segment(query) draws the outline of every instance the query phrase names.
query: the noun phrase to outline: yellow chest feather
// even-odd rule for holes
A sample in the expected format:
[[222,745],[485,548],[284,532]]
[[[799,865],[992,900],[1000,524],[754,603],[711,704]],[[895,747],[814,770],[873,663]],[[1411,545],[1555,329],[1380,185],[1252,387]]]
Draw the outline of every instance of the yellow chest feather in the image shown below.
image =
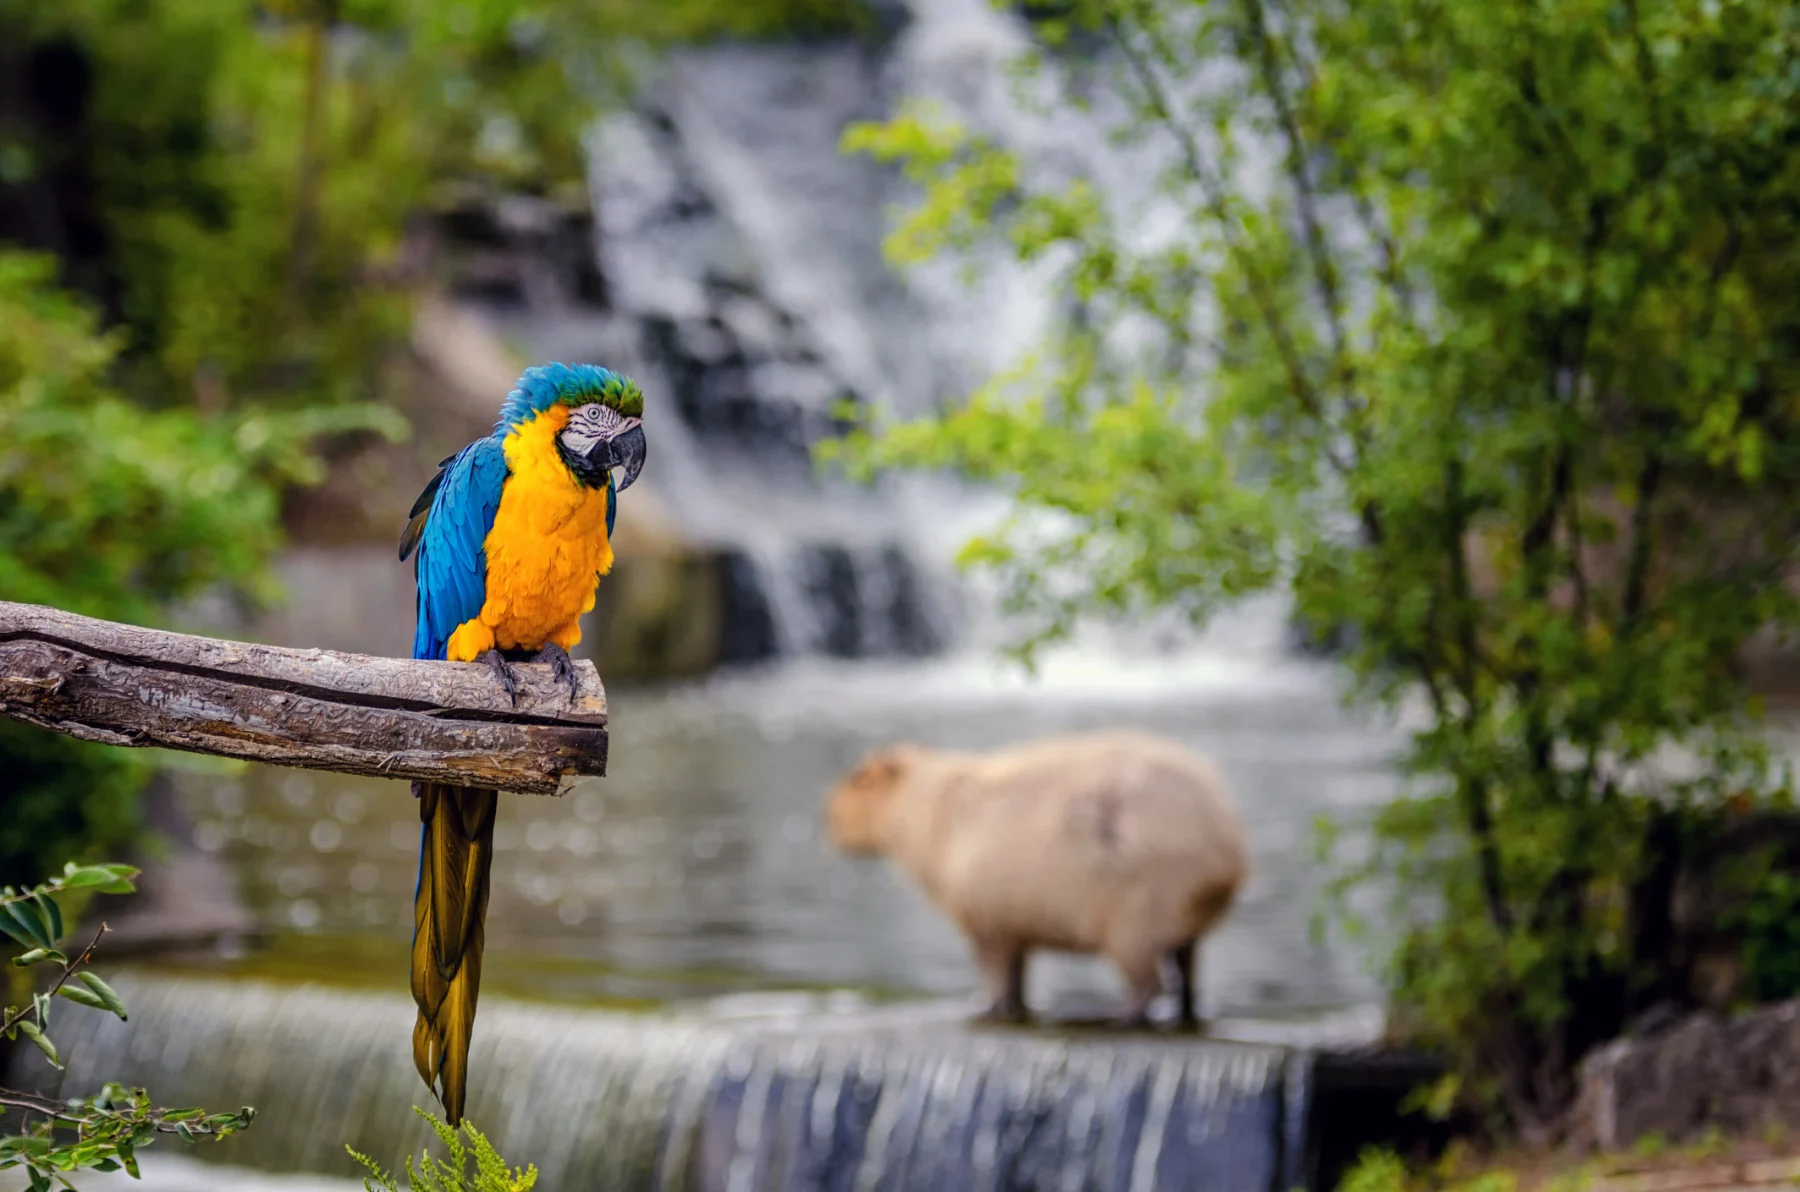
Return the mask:
[[567,424],[568,410],[557,405],[515,431],[505,440],[504,451],[511,472],[485,545],[487,562],[486,600],[479,619],[491,629],[498,648],[536,650],[553,641],[567,649],[579,640],[578,618],[593,608],[598,577],[608,572],[614,560],[606,529],[607,490],[585,487],[575,480],[556,452],[555,435]]

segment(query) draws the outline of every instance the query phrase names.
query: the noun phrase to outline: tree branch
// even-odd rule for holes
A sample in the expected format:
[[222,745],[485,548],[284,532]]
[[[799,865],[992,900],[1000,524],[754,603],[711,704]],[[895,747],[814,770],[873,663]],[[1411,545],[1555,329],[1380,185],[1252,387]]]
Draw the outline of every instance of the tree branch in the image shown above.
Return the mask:
[[[51,1120],[77,1126],[90,1126],[94,1120],[94,1114],[72,1111],[68,1103],[44,1096],[0,1087],[0,1108],[16,1109],[28,1113],[35,1113]],[[217,1134],[217,1130],[203,1121],[169,1122],[158,1115],[171,1111],[157,1110],[150,1113],[149,1122],[156,1132],[181,1136],[190,1141],[195,1136],[205,1137]]]
[[1631,523],[1632,544],[1622,602],[1618,639],[1622,645],[1635,635],[1647,595],[1649,573],[1655,549],[1653,510],[1663,474],[1663,459],[1660,451],[1653,449],[1648,452],[1641,469],[1635,480],[1636,494]]
[[1145,53],[1131,40],[1121,22],[1111,17],[1108,25],[1115,44],[1136,78],[1151,112],[1173,137],[1181,153],[1184,170],[1200,188],[1204,202],[1244,274],[1252,298],[1275,345],[1294,396],[1320,426],[1323,454],[1336,472],[1348,476],[1350,467],[1331,442],[1333,427],[1281,311],[1276,294],[1247,249],[1233,219],[1223,183],[1207,163],[1207,159],[1192,131],[1176,117],[1171,97]]
[[576,662],[579,696],[555,680],[545,664],[517,664],[518,700],[512,704],[488,668],[472,664],[382,658],[224,641],[121,625],[37,606],[0,602],[0,714],[74,737],[121,746],[156,746],[288,766],[542,794],[556,794],[564,777],[605,774],[608,740],[605,696],[591,662]]
[[291,314],[296,315],[304,306],[304,292],[309,280],[319,232],[321,183],[323,171],[325,129],[330,86],[329,63],[333,27],[337,19],[337,0],[321,0],[306,17],[307,75],[302,132],[298,155],[294,213],[285,294]]
[[1287,144],[1287,169],[1296,194],[1297,207],[1320,300],[1332,340],[1334,357],[1340,369],[1344,368],[1347,340],[1337,271],[1317,210],[1317,197],[1306,159],[1306,144],[1283,81],[1274,41],[1268,30],[1261,0],[1244,0],[1245,17],[1257,49],[1260,72]]
[[[110,929],[104,921],[91,940],[79,954],[62,965],[61,971],[51,986],[42,996],[46,998],[54,997],[81,965],[88,963],[95,948],[104,934]],[[34,1014],[35,998],[0,1021],[0,1036],[4,1036]]]

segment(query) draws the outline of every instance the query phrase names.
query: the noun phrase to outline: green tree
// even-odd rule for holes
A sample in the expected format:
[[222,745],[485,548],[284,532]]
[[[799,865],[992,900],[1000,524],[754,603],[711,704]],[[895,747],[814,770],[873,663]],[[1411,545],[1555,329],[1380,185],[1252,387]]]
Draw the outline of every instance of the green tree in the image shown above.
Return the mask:
[[[888,242],[902,263],[999,237],[1021,260],[1055,272],[1067,313],[1037,359],[936,418],[868,429],[830,450],[861,468],[946,467],[1011,489],[1023,516],[966,549],[966,560],[998,571],[1029,647],[1066,633],[1080,616],[1176,605],[1200,619],[1239,595],[1282,585],[1309,623],[1350,629],[1349,659],[1362,696],[1426,709],[1405,761],[1412,789],[1378,816],[1372,860],[1352,876],[1391,882],[1402,936],[1389,971],[1395,1003],[1461,1059],[1461,1095],[1536,1133],[1570,1101],[1572,1064],[1632,1012],[1636,988],[1630,898],[1653,817],[1777,789],[1734,659],[1758,628],[1795,626],[1791,575],[1800,525],[1800,290],[1800,11],[1775,0],[1538,0],[1519,6],[1415,0],[1075,0],[1039,29],[1050,43],[1079,31],[1102,46],[1090,62],[1043,54],[1030,72],[1041,86],[1080,72],[1090,93],[1122,102],[1121,134],[1160,162],[1153,200],[1181,216],[1155,222],[925,108],[849,132],[846,147],[902,164],[925,196]],[[1127,330],[1154,350],[1111,348]]]

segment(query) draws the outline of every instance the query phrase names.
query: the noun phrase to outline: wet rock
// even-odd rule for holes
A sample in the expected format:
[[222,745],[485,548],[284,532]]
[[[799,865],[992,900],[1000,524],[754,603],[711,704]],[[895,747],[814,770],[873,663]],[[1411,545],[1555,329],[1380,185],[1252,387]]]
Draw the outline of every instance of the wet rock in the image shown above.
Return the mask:
[[594,613],[584,622],[584,653],[593,658],[606,682],[697,676],[717,666],[723,620],[717,556],[705,551],[657,556],[623,558],[601,584]]
[[780,643],[769,599],[750,560],[740,552],[728,551],[719,557],[721,621],[721,633],[716,660],[722,665],[750,663],[768,660],[780,654]]
[[888,652],[913,657],[925,656],[936,652],[945,646],[944,636],[932,619],[919,576],[908,556],[898,548],[890,545],[880,552],[875,577],[880,586],[871,603],[884,610],[883,624],[888,638],[884,643]]
[[844,658],[926,655],[941,647],[943,640],[927,609],[917,573],[905,552],[891,544],[869,549],[854,549],[836,544],[814,544],[802,555],[802,583],[818,634],[810,645],[829,655]]
[[1800,1002],[1790,1001],[1731,1017],[1708,1012],[1692,1015],[1653,1035],[1616,1040],[1590,1054],[1579,1067],[1579,1096],[1571,1121],[1571,1139],[1582,1147],[1615,1151],[1653,1133],[1671,1142],[1691,1139],[1709,1130],[1754,1137],[1772,1128],[1789,1129],[1800,1125]]
[[807,555],[805,583],[810,601],[818,612],[822,632],[820,644],[825,653],[839,657],[856,657],[861,651],[862,636],[861,615],[863,607],[858,593],[856,573],[848,549],[833,545],[814,548]]

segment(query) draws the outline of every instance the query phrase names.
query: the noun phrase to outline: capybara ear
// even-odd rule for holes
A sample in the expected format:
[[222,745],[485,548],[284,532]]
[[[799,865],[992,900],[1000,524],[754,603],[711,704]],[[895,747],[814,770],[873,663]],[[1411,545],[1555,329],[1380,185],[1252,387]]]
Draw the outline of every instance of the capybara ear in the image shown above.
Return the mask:
[[904,779],[918,750],[917,746],[907,743],[899,743],[876,751],[867,756],[851,776],[851,782],[860,788],[871,790],[878,790],[892,786]]
[[904,785],[920,750],[918,746],[896,745],[873,751],[847,773],[827,798],[826,814],[829,839],[839,848],[852,853],[876,853],[881,851],[884,831],[882,826],[892,799]]

